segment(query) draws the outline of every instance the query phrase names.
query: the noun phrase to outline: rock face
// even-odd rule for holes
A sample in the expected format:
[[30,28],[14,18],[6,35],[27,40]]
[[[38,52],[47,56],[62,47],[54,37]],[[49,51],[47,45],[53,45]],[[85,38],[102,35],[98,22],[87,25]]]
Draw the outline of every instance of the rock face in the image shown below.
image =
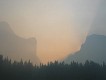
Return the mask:
[[88,36],[85,42],[81,47],[80,51],[77,52],[72,55],[68,56],[65,60],[66,63],[70,63],[72,61],[82,62],[82,63],[86,61],[87,60],[91,60],[95,62],[100,63],[106,62],[106,36],[100,35],[94,35],[96,34]]
[[36,55],[36,39],[35,38],[25,39],[16,35],[12,30],[9,25],[8,23],[4,22],[0,22],[0,54],[5,55],[3,56],[8,56],[10,58],[14,60],[20,61],[22,59],[25,61],[31,60],[32,62],[37,64],[38,62],[39,64],[39,60],[37,56]]

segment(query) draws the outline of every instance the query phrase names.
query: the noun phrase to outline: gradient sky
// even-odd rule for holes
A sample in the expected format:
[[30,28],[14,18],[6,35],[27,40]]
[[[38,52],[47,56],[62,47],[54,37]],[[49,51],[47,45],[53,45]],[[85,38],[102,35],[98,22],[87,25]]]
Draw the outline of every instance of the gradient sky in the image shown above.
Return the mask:
[[71,53],[72,53],[79,49],[86,36],[90,29],[90,27],[94,19],[99,3],[100,0],[0,0],[0,21],[5,21],[9,23],[11,27],[17,35],[27,38],[31,37],[35,37],[37,40],[37,54],[42,62],[45,63],[48,61],[50,61],[59,60],[64,58]]

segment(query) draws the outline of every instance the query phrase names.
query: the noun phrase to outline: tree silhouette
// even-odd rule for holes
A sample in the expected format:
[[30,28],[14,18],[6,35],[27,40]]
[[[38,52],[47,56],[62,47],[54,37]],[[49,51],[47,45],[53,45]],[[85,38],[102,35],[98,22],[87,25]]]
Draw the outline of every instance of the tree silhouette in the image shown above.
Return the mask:
[[106,65],[104,61],[102,65],[96,63],[92,61],[86,61],[84,64],[72,61],[70,64],[65,64],[64,62],[60,62],[56,61],[54,63],[49,61],[47,65],[43,64],[38,65],[40,66],[35,65],[34,67],[30,61],[30,59],[27,63],[27,61],[23,62],[22,58],[20,62],[14,61],[13,63],[10,58],[9,60],[7,56],[7,58],[3,58],[2,54],[1,56],[0,54],[0,80],[106,80]]

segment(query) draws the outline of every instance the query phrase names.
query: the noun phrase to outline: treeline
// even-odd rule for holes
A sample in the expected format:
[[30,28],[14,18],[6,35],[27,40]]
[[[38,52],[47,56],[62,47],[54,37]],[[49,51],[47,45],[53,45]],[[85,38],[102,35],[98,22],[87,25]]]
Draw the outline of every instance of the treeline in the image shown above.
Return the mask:
[[64,62],[60,62],[56,61],[53,63],[51,62],[46,65],[40,64],[39,66],[35,65],[31,65],[33,64],[29,61],[27,62],[23,62],[22,60],[19,62],[15,62],[17,61],[12,62],[7,58],[3,58],[2,54],[1,56],[0,54],[0,80],[106,80],[106,64],[104,63],[101,65],[96,63],[92,61],[86,61],[83,65],[82,63],[74,62],[74,61],[69,64],[65,64]]

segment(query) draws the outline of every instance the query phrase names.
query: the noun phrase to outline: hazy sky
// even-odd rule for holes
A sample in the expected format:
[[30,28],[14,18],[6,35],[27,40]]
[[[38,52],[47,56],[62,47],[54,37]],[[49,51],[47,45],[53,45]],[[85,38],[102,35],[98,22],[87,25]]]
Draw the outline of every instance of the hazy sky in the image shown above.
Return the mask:
[[90,28],[96,14],[100,0],[0,0],[0,21],[5,21],[9,23],[11,27],[17,35],[27,38],[31,37],[35,37],[37,40],[37,54],[41,60],[42,62],[46,63],[47,61],[51,61],[59,59],[62,59],[71,53],[74,52],[79,49],[81,44],[85,38],[85,37],[89,31]]
[[97,34],[106,35],[106,0],[101,0],[100,5],[97,10],[97,11],[96,15],[92,23],[91,28],[89,33],[92,34],[96,33]]

